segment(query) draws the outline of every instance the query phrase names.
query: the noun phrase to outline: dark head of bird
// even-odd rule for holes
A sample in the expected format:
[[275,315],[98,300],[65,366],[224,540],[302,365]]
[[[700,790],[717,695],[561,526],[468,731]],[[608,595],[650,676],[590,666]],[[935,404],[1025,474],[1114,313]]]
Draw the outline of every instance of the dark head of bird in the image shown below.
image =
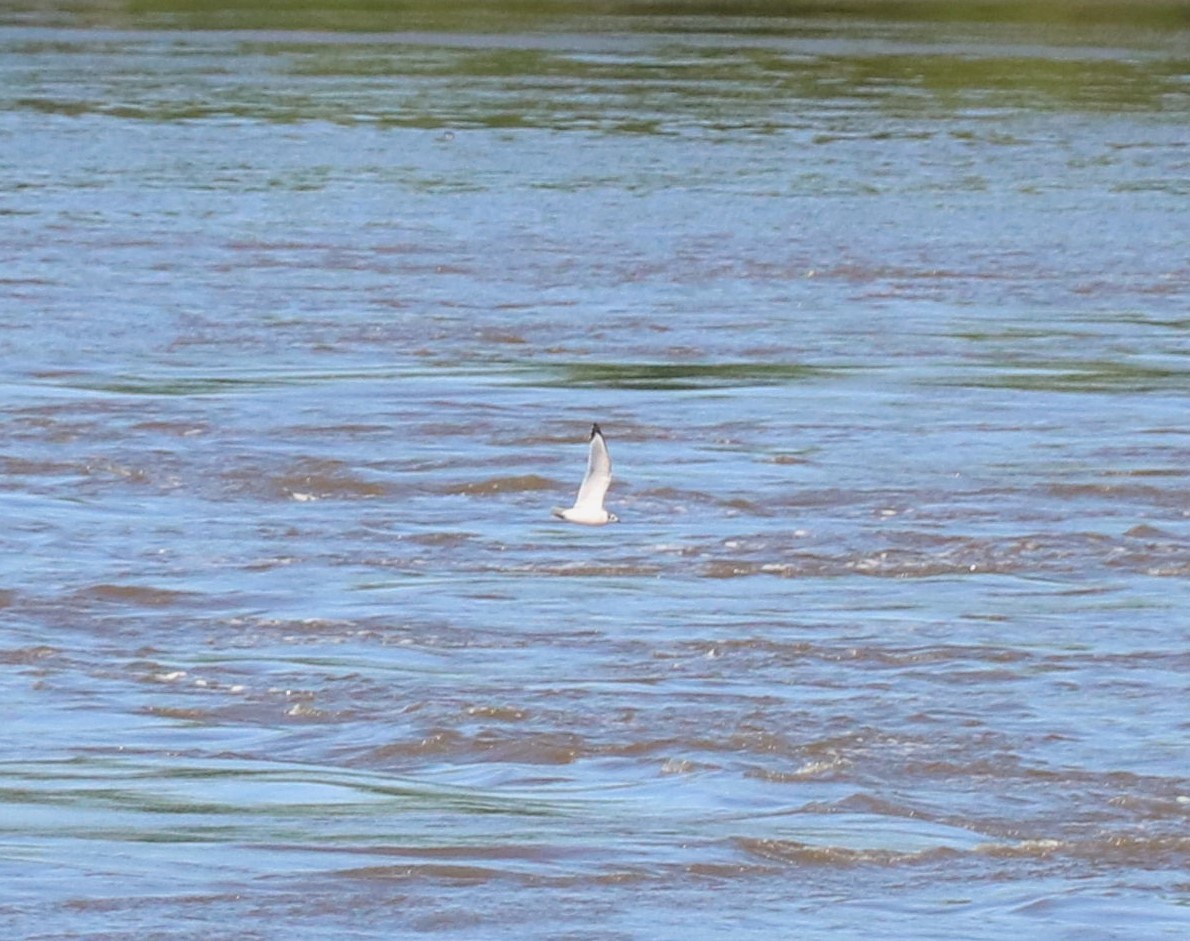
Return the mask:
[[594,438],[596,435],[602,436],[602,432],[600,427],[597,423],[593,423],[591,432],[589,438],[589,440]]

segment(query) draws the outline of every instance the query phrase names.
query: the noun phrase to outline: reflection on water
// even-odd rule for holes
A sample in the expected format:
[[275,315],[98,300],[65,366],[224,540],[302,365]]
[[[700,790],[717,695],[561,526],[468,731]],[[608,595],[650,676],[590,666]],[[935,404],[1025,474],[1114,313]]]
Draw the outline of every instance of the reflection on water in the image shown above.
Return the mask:
[[[1184,38],[1175,6],[1101,7],[1087,24],[1063,4],[998,7],[999,23],[927,5],[833,5],[829,19],[751,7],[521,4],[505,16],[487,6],[152,3],[61,14],[12,8],[0,18],[0,229],[5,399],[0,447],[0,671],[1,921],[14,936],[209,937],[233,921],[248,936],[656,937],[658,924],[693,937],[1069,937],[1175,937],[1186,933],[1185,629],[1190,571]],[[602,424],[617,462],[609,504],[623,522],[596,531],[555,525],[548,510],[571,495],[591,420]]]

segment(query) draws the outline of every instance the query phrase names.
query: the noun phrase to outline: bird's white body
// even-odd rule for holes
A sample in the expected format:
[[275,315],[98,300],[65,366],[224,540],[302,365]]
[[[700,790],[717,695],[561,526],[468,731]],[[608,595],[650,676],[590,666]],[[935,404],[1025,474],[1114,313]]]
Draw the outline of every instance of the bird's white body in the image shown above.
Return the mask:
[[587,469],[574,504],[571,508],[553,508],[553,515],[568,522],[595,526],[617,521],[618,517],[604,509],[603,502],[611,480],[611,458],[599,425],[594,423],[590,436]]

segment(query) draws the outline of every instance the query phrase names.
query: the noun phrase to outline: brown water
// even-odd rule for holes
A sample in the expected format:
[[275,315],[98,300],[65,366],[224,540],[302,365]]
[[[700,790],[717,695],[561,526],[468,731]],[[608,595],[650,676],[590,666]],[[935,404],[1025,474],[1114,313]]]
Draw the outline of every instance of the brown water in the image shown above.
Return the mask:
[[[239,937],[1173,939],[1190,934],[1187,632],[1190,616],[1188,42],[1185,32],[823,21],[581,21],[570,30],[492,35],[69,29],[16,19],[0,31],[0,348],[4,362],[0,494],[0,923],[7,938]],[[618,474],[608,501],[623,522],[597,530],[560,525],[548,513],[576,489],[592,420],[606,431]]]

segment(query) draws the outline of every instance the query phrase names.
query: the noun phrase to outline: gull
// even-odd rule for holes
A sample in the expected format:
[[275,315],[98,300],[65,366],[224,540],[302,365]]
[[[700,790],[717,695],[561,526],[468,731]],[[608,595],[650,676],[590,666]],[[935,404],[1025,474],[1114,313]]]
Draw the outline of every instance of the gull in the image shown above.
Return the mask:
[[603,505],[604,498],[611,481],[611,458],[599,424],[593,424],[589,439],[589,449],[587,469],[574,504],[571,508],[552,508],[552,514],[560,519],[577,524],[600,525],[618,521],[618,517],[606,510]]

